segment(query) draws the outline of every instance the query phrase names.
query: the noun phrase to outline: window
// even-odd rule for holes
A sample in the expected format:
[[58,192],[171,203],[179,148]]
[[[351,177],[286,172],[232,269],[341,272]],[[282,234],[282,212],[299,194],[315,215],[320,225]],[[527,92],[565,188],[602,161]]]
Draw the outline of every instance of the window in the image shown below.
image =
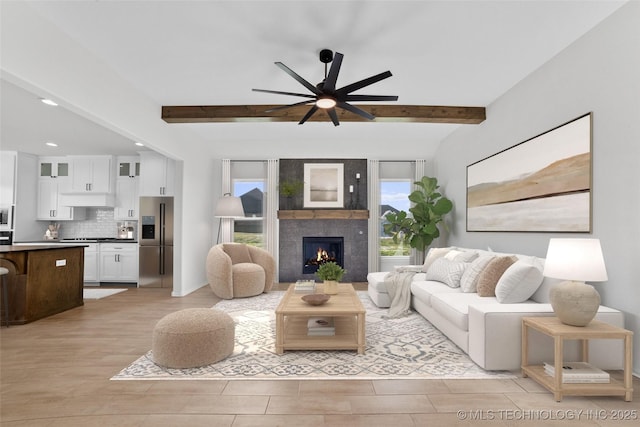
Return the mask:
[[384,217],[388,212],[397,212],[403,210],[409,214],[410,203],[408,197],[411,192],[412,179],[380,179],[380,257],[392,257],[404,256],[409,257],[411,248],[401,242],[394,243],[391,237],[384,233],[383,225],[386,221]]
[[233,179],[233,195],[241,198],[246,218],[234,220],[234,230],[233,241],[259,247],[264,247],[263,223],[263,210],[264,180],[248,179]]

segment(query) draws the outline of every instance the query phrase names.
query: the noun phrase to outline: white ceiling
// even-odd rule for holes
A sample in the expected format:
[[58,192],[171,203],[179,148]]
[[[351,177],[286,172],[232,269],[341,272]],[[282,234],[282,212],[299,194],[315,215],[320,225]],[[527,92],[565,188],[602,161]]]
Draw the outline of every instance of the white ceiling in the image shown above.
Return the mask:
[[[337,86],[342,86],[389,69],[394,76],[358,92],[368,94],[399,95],[398,104],[487,106],[622,5],[624,1],[175,1],[48,1],[28,2],[37,11],[111,67],[141,93],[159,105],[206,105],[295,103],[302,98],[251,92],[252,87],[305,93],[305,89],[272,63],[279,60],[313,83],[324,77],[324,66],[318,61],[318,52],[325,47],[345,54]],[[223,156],[233,158],[314,156],[319,143],[325,156],[401,158],[427,157],[434,153],[440,141],[460,126],[441,124],[371,123],[344,123],[337,128],[329,123],[249,123],[171,124],[186,127],[199,135]],[[66,109],[48,107],[38,102],[39,95],[2,81],[1,89],[2,148],[45,154],[131,153],[139,149],[132,142]],[[56,152],[43,144],[51,139],[61,145]]]

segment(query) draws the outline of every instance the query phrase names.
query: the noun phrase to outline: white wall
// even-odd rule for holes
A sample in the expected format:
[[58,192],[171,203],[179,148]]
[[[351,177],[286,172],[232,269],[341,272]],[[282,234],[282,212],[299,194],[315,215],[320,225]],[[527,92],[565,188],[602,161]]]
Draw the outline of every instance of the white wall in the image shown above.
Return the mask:
[[449,244],[482,248],[489,246],[498,251],[512,251],[545,256],[549,238],[564,235],[547,233],[512,233],[466,232],[466,166],[539,134],[588,112],[593,111],[593,231],[591,235],[566,235],[574,237],[595,237],[601,240],[609,277],[608,282],[595,285],[602,297],[602,304],[624,311],[626,328],[634,330],[634,372],[640,373],[640,185],[640,25],[640,2],[630,2],[557,56],[521,82],[488,107],[486,122],[476,127],[463,127],[443,142],[436,156],[437,174],[447,196],[453,199],[456,207]]
[[57,100],[61,106],[173,158],[178,160],[175,211],[176,226],[174,284],[173,296],[185,295],[206,284],[204,264],[207,252],[212,243],[213,205],[212,185],[221,173],[215,175],[216,169],[213,160],[207,154],[211,148],[196,135],[180,127],[171,126],[161,120],[159,107],[149,99],[140,94],[106,64],[93,56],[89,52],[36,13],[25,2],[8,2],[2,6],[2,61],[0,65],[1,77],[21,87]]

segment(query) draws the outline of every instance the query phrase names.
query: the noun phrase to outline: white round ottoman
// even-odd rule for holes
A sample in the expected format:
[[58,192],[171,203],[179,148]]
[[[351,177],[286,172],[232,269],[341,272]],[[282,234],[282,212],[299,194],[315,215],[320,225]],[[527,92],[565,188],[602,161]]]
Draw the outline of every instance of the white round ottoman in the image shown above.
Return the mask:
[[171,368],[192,368],[212,364],[225,358],[233,352],[235,337],[235,325],[233,319],[227,314],[219,310],[206,308],[192,308],[178,311],[165,316],[156,325],[153,332],[152,347],[152,359],[158,365]]

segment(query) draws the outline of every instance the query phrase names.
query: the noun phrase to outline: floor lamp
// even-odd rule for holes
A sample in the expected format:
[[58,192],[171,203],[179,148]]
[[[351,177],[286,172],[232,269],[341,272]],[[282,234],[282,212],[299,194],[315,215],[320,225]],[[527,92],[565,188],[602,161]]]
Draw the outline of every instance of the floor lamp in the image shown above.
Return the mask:
[[214,214],[215,217],[219,218],[219,226],[218,230],[217,243],[220,243],[220,239],[221,223],[222,218],[233,218],[244,217],[245,215],[241,199],[238,197],[231,196],[231,193],[225,193],[218,201]]

